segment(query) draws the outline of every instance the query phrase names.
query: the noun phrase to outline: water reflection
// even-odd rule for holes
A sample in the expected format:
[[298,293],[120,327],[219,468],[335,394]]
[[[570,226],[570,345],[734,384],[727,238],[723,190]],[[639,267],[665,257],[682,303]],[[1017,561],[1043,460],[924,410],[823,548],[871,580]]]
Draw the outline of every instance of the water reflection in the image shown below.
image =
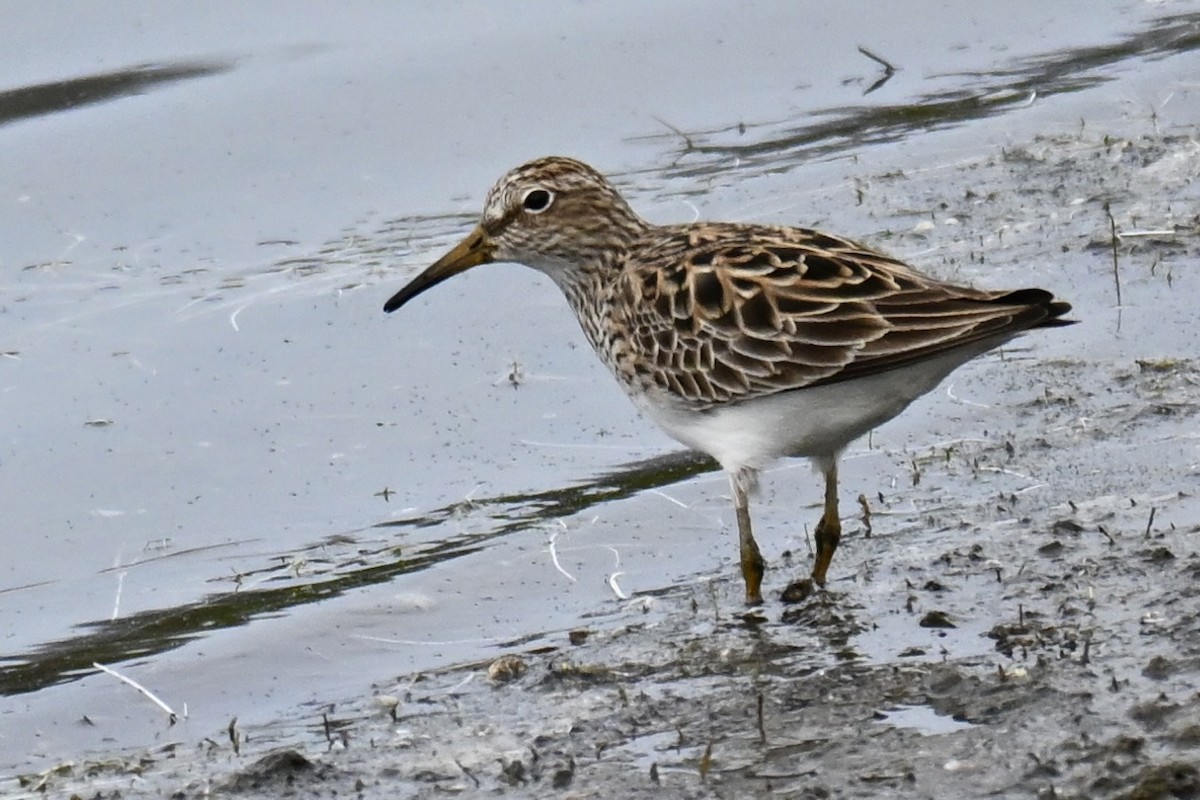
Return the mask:
[[0,125],[28,118],[56,113],[132,95],[143,94],[159,86],[169,85],[180,81],[220,74],[233,68],[233,62],[181,62],[172,64],[139,65],[119,70],[13,89],[0,93]]
[[[186,604],[83,625],[81,635],[36,647],[28,655],[2,659],[8,664],[0,675],[0,695],[24,694],[94,673],[93,662],[115,663],[168,651],[215,630],[246,624],[254,618],[328,599],[354,589],[387,581],[477,552],[491,540],[652,489],[671,485],[718,468],[714,461],[694,453],[682,452],[633,463],[582,483],[540,492],[479,498],[453,504],[410,518],[379,523],[370,529],[342,534],[229,579],[235,588]],[[425,544],[400,546],[396,541],[397,529],[435,528],[448,525]],[[454,533],[449,526],[466,511],[481,513],[491,522],[481,530]],[[391,531],[387,542],[364,548],[361,535],[372,528]]]

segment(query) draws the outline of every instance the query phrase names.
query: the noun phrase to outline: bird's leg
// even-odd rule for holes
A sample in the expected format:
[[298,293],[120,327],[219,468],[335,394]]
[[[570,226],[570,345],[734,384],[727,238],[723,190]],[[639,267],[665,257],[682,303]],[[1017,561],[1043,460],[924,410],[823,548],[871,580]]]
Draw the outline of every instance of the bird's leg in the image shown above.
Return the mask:
[[738,527],[740,551],[740,559],[745,588],[745,597],[747,605],[758,605],[762,603],[761,585],[765,568],[765,564],[752,533],[748,504],[748,492],[754,483],[755,475],[750,470],[740,470],[735,473],[730,473],[730,478]]
[[835,457],[822,465],[826,483],[823,514],[816,528],[814,536],[816,548],[812,578],[817,585],[824,586],[826,581],[826,573],[841,539],[841,528],[838,510],[837,462]]

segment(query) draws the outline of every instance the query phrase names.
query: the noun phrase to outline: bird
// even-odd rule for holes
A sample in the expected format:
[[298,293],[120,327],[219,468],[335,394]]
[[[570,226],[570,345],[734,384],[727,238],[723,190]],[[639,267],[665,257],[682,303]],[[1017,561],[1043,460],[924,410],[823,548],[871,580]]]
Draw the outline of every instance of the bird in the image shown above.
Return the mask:
[[589,343],[637,408],[683,445],[711,456],[729,473],[746,604],[761,605],[765,561],[752,531],[749,502],[761,471],[779,458],[808,457],[824,477],[824,508],[815,529],[811,583],[822,588],[842,534],[838,503],[838,459],[849,443],[900,413],[959,366],[1029,330],[1070,325],[1070,305],[1044,289],[988,290],[941,281],[869,246],[815,229],[751,223],[699,222],[659,225],[644,221],[599,171],[574,158],[553,156],[534,159],[507,172],[488,192],[479,222],[464,239],[387,300],[383,311],[391,313],[448,278],[485,263],[516,262],[545,273],[566,297]]

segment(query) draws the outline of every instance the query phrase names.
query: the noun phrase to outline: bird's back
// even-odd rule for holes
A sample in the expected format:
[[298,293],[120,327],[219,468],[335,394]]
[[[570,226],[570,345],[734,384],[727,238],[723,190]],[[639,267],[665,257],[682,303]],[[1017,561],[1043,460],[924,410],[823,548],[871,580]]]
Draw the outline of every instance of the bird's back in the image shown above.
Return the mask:
[[652,227],[624,256],[623,269],[597,322],[604,328],[601,357],[625,368],[616,370],[631,392],[650,390],[697,409],[788,391],[856,379],[937,357],[940,353],[990,342],[989,348],[1030,328],[1072,324],[1062,318],[1071,308],[1040,288],[1011,291],[981,290],[937,280],[857,242],[808,229],[703,222],[691,225]]

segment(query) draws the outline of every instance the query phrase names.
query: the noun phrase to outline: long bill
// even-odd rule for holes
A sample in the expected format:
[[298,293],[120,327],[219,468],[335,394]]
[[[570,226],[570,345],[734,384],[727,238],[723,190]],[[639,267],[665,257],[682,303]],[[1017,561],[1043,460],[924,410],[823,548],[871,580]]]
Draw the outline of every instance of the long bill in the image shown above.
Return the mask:
[[468,236],[389,299],[384,306],[384,311],[389,313],[399,308],[418,295],[447,279],[480,264],[490,263],[494,261],[495,245],[482,226],[477,226]]

